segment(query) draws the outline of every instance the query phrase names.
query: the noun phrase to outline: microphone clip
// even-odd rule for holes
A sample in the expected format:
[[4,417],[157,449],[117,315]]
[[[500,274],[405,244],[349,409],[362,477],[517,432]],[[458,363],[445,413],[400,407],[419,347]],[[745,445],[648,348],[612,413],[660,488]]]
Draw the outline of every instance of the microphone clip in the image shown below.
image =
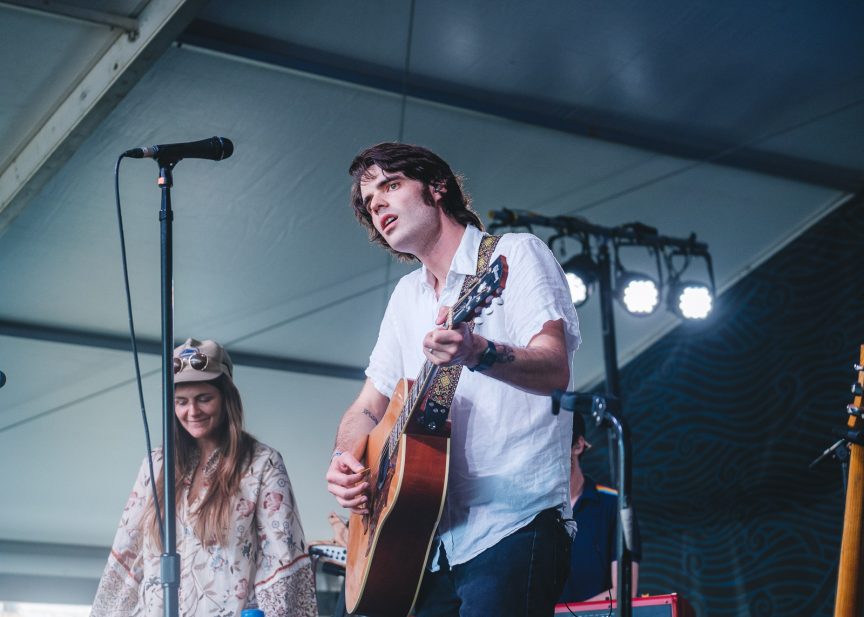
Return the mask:
[[607,423],[609,414],[617,417],[621,409],[620,400],[617,396],[556,390],[552,394],[552,414],[557,416],[562,408],[567,411],[584,415],[591,415],[597,426],[602,426]]

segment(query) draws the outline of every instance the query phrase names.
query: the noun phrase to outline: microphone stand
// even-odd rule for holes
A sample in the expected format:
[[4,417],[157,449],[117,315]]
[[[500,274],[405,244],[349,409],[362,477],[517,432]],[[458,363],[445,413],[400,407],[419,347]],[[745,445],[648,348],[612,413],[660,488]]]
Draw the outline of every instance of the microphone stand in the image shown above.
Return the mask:
[[[618,495],[619,527],[616,535],[617,567],[617,617],[632,617],[632,556],[631,547],[632,514],[630,498],[631,492],[630,432],[620,405],[620,383],[613,307],[612,266],[607,242],[599,247],[597,260],[604,356],[606,398],[601,397],[593,406],[597,408],[594,412],[600,416],[596,418],[598,426],[604,425],[611,429],[617,438],[617,472],[616,476]],[[610,432],[609,445],[614,443]]]
[[610,431],[610,441],[613,434],[617,445],[617,480],[619,521],[616,546],[617,552],[617,593],[616,616],[621,617],[630,617],[632,613],[632,573],[633,512],[631,506],[631,458],[630,431],[621,411],[620,400],[614,396],[558,391],[552,393],[552,413],[557,415],[560,409],[590,416],[598,427],[603,427]]
[[173,185],[172,171],[179,159],[167,156],[163,158],[156,157],[159,168],[158,184],[162,192],[161,208],[159,216],[161,233],[161,294],[162,320],[163,450],[164,506],[164,544],[160,562],[160,570],[163,592],[164,617],[179,617],[180,556],[176,553],[176,510],[175,495],[174,397],[173,344],[174,340],[173,325],[173,271],[172,230],[173,216],[170,190]]
[[[840,464],[842,477],[842,483],[844,495],[846,494],[848,487],[848,478],[851,454],[850,446],[855,445],[864,446],[864,429],[858,428],[851,428],[848,426],[841,430],[835,429],[833,432],[841,438],[826,449],[814,460],[809,464],[808,469],[812,471],[824,461],[830,458],[837,460]],[[855,416],[862,417],[862,412],[852,405],[847,406],[850,415]]]
[[812,471],[823,461],[829,458],[833,458],[840,462],[843,492],[845,497],[848,480],[848,473],[850,454],[849,443],[857,443],[853,440],[845,437],[840,439],[828,448],[824,450],[822,454],[809,464],[808,469]]

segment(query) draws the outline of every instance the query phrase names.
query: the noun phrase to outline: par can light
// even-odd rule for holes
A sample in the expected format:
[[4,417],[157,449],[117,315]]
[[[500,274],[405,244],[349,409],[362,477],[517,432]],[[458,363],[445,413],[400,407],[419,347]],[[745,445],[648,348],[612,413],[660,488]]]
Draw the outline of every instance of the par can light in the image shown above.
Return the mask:
[[616,296],[628,312],[634,315],[645,316],[654,313],[659,303],[660,291],[656,281],[648,275],[630,271],[624,271],[617,277],[616,288]]
[[698,282],[686,281],[677,283],[670,288],[668,301],[669,309],[684,319],[693,320],[707,319],[713,308],[714,295],[708,285]]

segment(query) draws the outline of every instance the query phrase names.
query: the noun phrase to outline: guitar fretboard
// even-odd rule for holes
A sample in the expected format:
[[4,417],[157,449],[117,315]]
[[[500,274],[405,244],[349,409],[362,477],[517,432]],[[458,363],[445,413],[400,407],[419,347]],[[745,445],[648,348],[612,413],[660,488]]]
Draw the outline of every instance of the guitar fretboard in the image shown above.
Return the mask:
[[418,404],[424,397],[437,372],[438,367],[427,360],[424,364],[421,370],[409,391],[399,417],[390,433],[388,440],[388,456],[394,452],[399,441],[408,423],[412,418]]

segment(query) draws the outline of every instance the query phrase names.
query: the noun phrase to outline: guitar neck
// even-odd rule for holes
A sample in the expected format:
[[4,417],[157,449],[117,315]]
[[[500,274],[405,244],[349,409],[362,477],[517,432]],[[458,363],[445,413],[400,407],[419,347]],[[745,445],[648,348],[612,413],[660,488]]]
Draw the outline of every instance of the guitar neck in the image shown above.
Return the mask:
[[400,415],[391,432],[391,436],[390,440],[393,445],[401,436],[416,411],[419,404],[425,396],[432,381],[437,373],[438,367],[427,360],[422,367],[420,372],[411,387],[404,403]]
[[[450,329],[473,318],[474,313],[490,303],[493,297],[500,295],[505,286],[508,274],[507,258],[501,254],[482,274],[478,274],[476,278],[466,280],[465,286],[469,286],[469,280],[474,282],[451,307],[444,327]],[[407,395],[400,414],[391,431],[388,438],[391,453],[396,451],[396,445],[425,397],[438,371],[437,366],[426,360],[418,376],[413,383]]]

